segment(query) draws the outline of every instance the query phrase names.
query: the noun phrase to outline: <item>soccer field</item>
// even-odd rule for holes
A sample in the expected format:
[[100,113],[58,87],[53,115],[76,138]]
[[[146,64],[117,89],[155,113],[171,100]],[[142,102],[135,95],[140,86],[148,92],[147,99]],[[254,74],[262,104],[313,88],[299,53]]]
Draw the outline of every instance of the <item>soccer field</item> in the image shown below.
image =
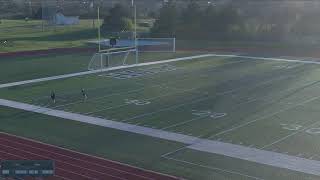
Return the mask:
[[[10,87],[0,89],[0,98],[35,105],[33,106],[71,113],[77,115],[88,116],[108,121],[112,121],[144,128],[148,130],[159,130],[177,135],[184,135],[189,138],[208,140],[213,143],[222,143],[221,148],[230,145],[236,145],[244,150],[252,150],[263,153],[275,153],[278,157],[294,158],[298,157],[297,163],[320,165],[320,106],[320,66],[317,62],[313,63],[257,58],[230,56],[211,56],[184,61],[179,61],[121,69],[62,79]],[[217,153],[218,150],[210,148],[210,144],[200,146],[198,142],[187,143],[176,141],[187,145],[161,155],[162,160],[172,162],[177,167],[189,166],[204,174],[197,176],[197,172],[185,174],[186,178],[197,179],[197,177],[211,177],[213,171],[223,176],[227,174],[230,179],[293,179],[319,179],[318,175],[319,169],[312,172],[302,165],[295,171],[296,165],[285,167],[279,164],[253,157],[247,158],[238,154],[230,155],[226,152]],[[50,91],[55,91],[57,98],[54,104],[50,99]],[[88,98],[84,99],[80,92],[82,88],[86,90]]]

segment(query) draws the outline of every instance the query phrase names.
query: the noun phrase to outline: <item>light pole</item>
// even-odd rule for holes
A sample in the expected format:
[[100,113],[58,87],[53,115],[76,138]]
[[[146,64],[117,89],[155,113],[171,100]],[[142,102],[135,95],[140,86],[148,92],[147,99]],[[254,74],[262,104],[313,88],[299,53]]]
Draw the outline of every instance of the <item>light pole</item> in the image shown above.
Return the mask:
[[134,32],[133,34],[134,38],[133,36],[134,42],[134,46],[136,50],[136,63],[138,63],[138,47],[137,32],[137,7],[134,1],[135,0],[132,0],[131,3],[134,10]]

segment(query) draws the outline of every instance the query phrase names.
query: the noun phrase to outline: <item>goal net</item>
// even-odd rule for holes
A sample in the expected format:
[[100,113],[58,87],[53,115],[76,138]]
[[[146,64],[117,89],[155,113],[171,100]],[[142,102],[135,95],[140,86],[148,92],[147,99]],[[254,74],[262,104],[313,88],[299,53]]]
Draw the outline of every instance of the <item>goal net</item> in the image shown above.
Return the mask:
[[137,50],[134,48],[130,49],[126,49],[120,48],[118,49],[111,49],[107,51],[102,51],[94,54],[92,57],[88,66],[88,70],[100,70],[109,68],[114,67],[131,65],[139,63],[138,62]]

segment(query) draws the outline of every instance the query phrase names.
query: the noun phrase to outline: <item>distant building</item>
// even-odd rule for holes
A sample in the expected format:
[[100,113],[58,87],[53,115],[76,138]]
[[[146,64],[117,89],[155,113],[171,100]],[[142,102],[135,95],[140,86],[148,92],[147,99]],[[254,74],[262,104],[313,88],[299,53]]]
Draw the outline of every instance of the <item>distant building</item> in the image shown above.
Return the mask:
[[58,12],[57,14],[56,12],[55,19],[54,23],[57,25],[72,25],[79,24],[79,16],[75,16],[71,17],[71,16],[69,17],[65,16],[60,12]]

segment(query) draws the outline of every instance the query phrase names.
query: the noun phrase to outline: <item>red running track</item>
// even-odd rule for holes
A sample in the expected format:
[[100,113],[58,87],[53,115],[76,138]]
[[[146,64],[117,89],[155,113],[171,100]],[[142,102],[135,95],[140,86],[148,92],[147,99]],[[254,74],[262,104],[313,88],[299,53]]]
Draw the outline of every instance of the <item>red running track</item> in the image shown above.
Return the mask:
[[130,180],[178,180],[179,178],[158,173],[138,168],[113,161],[89,155],[69,150],[55,146],[16,136],[4,133],[0,133],[0,160],[26,160],[30,159],[35,160],[54,160],[56,165],[55,172],[55,176],[45,179],[52,180],[50,179],[59,180]]

